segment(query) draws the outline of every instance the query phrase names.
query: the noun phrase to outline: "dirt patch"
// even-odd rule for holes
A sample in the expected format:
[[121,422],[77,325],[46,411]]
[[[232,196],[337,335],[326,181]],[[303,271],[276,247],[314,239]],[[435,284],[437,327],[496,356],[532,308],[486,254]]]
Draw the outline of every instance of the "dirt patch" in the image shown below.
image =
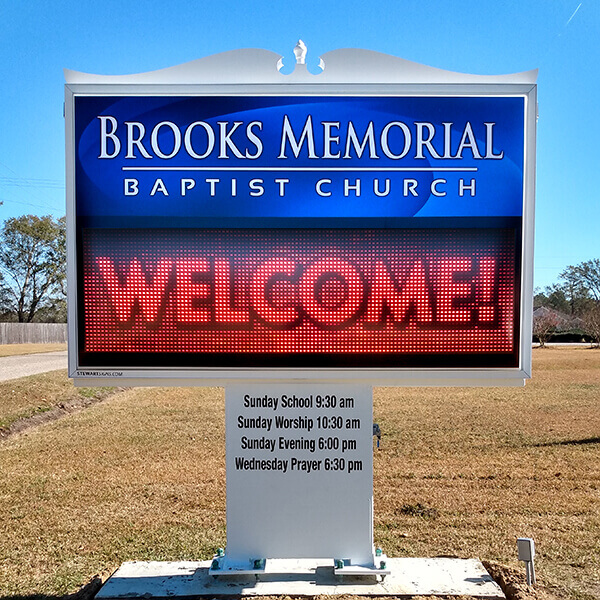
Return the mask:
[[66,370],[59,370],[0,382],[0,437],[8,437],[20,431],[49,422],[103,400],[124,388],[95,387],[91,388],[77,387],[68,379]]
[[508,600],[558,600],[558,598],[544,588],[537,585],[533,587],[528,586],[524,580],[524,574],[513,568],[502,564],[490,561],[482,561],[483,565],[503,591]]
[[72,399],[61,402],[54,407],[26,418],[19,419],[6,428],[0,428],[0,440],[8,438],[32,428],[52,422],[71,414],[85,409],[95,404],[102,402],[113,395],[123,391],[127,388],[102,388],[89,397],[80,395]]
[[439,515],[437,509],[425,506],[419,502],[415,504],[404,504],[400,510],[400,514],[405,515],[412,516],[416,516],[424,518],[435,518]]

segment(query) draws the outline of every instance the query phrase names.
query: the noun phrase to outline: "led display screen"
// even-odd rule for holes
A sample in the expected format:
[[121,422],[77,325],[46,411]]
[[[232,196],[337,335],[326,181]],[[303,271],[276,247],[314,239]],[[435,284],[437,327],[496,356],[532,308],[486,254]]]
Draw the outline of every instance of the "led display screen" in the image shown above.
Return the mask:
[[84,292],[82,364],[109,365],[118,357],[120,364],[137,365],[237,366],[254,367],[296,365],[308,367],[339,366],[399,367],[431,366],[443,359],[446,365],[468,367],[484,365],[517,366],[517,305],[519,273],[515,251],[515,229],[237,229],[85,229],[84,234]]
[[321,95],[118,94],[110,85],[103,94],[74,93],[67,109],[72,118],[72,165],[70,310],[75,377],[178,375],[202,378],[204,372],[346,371],[371,370],[517,370],[522,367],[523,347],[524,216],[527,106],[525,94]]

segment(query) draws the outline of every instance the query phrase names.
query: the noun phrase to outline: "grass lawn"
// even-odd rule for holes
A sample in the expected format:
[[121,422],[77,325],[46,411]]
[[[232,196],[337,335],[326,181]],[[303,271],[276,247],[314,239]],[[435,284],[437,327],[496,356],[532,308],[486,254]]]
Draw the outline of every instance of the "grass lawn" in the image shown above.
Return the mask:
[[50,344],[6,344],[0,345],[0,357],[41,353],[61,351],[67,350],[67,344],[54,343]]
[[103,398],[114,392],[111,388],[75,388],[71,381],[67,379],[66,370],[60,370],[8,381],[0,382],[0,438],[15,424],[24,419],[28,419],[35,416],[42,417],[57,407],[65,407],[73,405],[79,405]]
[[[374,460],[375,540],[390,556],[427,556],[450,555],[496,561],[523,571],[516,559],[516,537],[534,537],[537,546],[536,569],[539,583],[561,600],[592,600],[600,597],[600,352],[583,348],[553,348],[534,351],[534,377],[525,388],[404,388],[375,388],[375,419],[381,426],[383,438]],[[97,573],[115,568],[127,560],[206,560],[225,540],[224,394],[221,388],[137,388],[119,392],[100,405],[0,441],[0,596],[59,595],[75,590]],[[62,371],[53,385],[71,387]],[[41,395],[50,384],[36,387]]]

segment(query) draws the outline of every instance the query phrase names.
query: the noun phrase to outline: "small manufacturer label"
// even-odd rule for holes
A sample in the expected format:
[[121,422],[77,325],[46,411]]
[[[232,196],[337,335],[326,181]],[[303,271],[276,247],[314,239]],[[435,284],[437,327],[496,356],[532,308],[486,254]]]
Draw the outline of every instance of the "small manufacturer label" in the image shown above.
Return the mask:
[[104,371],[77,371],[76,374],[77,377],[123,377],[123,372],[119,371],[112,371],[108,372]]

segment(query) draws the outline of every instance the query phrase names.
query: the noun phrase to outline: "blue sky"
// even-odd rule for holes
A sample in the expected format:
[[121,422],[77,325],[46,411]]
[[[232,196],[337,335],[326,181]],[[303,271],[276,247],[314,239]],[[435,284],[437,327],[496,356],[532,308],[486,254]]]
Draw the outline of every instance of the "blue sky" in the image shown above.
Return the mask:
[[0,194],[0,221],[23,214],[65,214],[64,169],[63,68],[103,74],[125,74],[159,69],[223,51],[247,47],[265,48],[283,55],[289,63],[293,62],[292,48],[300,37],[308,45],[308,66],[317,64],[319,55],[338,48],[355,47],[379,51],[443,69],[480,74],[504,74],[539,68],[538,88],[540,117],[538,127],[535,283],[536,287],[554,283],[565,266],[600,257],[600,194],[598,190],[600,127],[598,97],[600,90],[600,3],[591,1],[565,0],[462,0],[306,1],[282,2],[217,0],[59,1],[5,0],[0,7]]

